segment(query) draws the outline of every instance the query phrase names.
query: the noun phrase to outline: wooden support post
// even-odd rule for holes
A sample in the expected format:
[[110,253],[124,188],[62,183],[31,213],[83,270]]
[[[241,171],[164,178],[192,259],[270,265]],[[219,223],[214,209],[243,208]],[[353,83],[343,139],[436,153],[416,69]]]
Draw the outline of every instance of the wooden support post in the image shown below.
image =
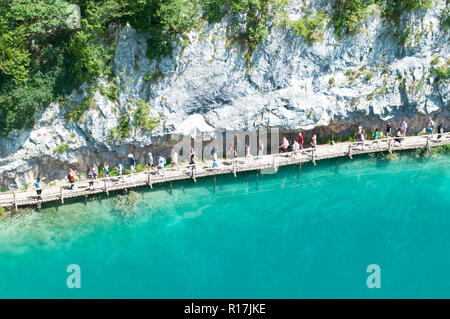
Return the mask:
[[348,155],[350,159],[354,159],[352,157],[351,150],[352,144],[349,144],[349,146]]
[[238,164],[233,163],[233,172],[235,179],[237,176],[236,175],[237,165]]
[[430,141],[430,137],[427,137],[427,141],[426,146],[425,146],[429,153],[430,151],[431,153]]
[[216,176],[214,173],[214,177],[213,175],[214,179],[214,180],[213,191],[215,195],[216,189]]
[[14,209],[17,210],[18,208],[17,199],[16,198],[16,194],[17,193],[13,192],[14,204]]
[[391,155],[392,153],[392,138],[389,137],[388,140],[388,150]]
[[64,204],[64,200],[63,189],[63,185],[61,185],[60,188],[60,195],[61,203]]
[[84,196],[85,198],[86,203],[88,199],[88,194],[85,194]]
[[106,179],[104,179],[104,189],[108,196],[109,196],[109,192],[108,191]]
[[315,158],[315,149],[313,149],[312,148],[311,159],[314,165],[316,165]]
[[173,189],[172,184],[172,180],[170,180],[170,194],[172,194]]
[[153,188],[151,180],[151,173],[149,170],[148,174],[148,178],[147,183],[150,187],[152,189]]

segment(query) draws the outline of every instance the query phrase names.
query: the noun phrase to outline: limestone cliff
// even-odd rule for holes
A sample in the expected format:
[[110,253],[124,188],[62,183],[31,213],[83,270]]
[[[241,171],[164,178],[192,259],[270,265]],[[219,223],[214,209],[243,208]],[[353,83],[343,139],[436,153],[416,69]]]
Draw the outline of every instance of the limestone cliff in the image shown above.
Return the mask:
[[[159,61],[146,58],[148,35],[136,32],[129,24],[117,30],[117,44],[114,59],[114,79],[102,79],[103,86],[109,90],[117,89],[118,96],[113,99],[99,89],[91,96],[92,104],[81,120],[73,123],[65,119],[63,106],[56,102],[40,114],[34,129],[13,132],[6,138],[0,140],[0,182],[1,186],[18,187],[30,182],[38,174],[52,178],[63,178],[65,169],[70,165],[83,169],[91,160],[124,156],[131,150],[142,156],[144,150],[155,148],[162,151],[171,134],[189,134],[196,128],[203,132],[218,129],[254,130],[265,126],[306,130],[328,126],[336,132],[361,124],[368,128],[383,127],[383,121],[391,118],[395,124],[403,118],[407,119],[412,132],[423,130],[425,116],[430,115],[448,125],[449,113],[449,81],[438,81],[430,71],[431,67],[449,64],[449,33],[440,24],[442,13],[449,7],[445,0],[440,0],[430,9],[402,13],[401,22],[408,33],[401,44],[391,27],[375,8],[364,24],[362,33],[341,38],[336,36],[332,24],[327,24],[322,41],[308,43],[288,26],[273,27],[268,36],[252,54],[250,64],[246,63],[245,52],[239,44],[231,42],[228,29],[229,17],[225,16],[220,23],[204,24],[199,31],[190,32],[176,48],[173,55]],[[111,138],[112,131],[120,122],[120,114],[130,114],[137,109],[139,100],[149,104],[152,116],[161,116],[160,125],[150,132],[135,126],[132,118],[129,137]],[[294,0],[285,8],[290,19],[300,19],[306,12],[303,8],[305,1]],[[306,1],[310,13],[322,8],[331,10],[327,0]],[[87,87],[82,87],[68,98],[74,103],[81,103],[89,95]]]

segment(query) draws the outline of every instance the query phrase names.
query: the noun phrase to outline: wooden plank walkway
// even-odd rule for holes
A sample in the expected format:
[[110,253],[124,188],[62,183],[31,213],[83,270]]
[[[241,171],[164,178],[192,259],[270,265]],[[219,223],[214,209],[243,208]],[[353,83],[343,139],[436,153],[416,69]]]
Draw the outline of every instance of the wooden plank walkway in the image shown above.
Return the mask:
[[94,189],[89,189],[89,181],[85,180],[75,183],[74,189],[70,189],[70,184],[66,182],[55,186],[44,186],[40,200],[34,189],[23,191],[8,192],[0,193],[0,206],[15,208],[33,205],[40,207],[42,203],[59,201],[63,204],[65,199],[77,197],[87,197],[93,194],[104,193],[108,194],[113,191],[124,190],[147,185],[152,188],[154,184],[183,180],[193,179],[194,181],[198,178],[223,174],[236,174],[240,172],[269,169],[276,170],[281,166],[300,164],[310,161],[314,163],[319,160],[348,156],[352,159],[353,155],[381,152],[389,152],[402,150],[423,149],[431,149],[432,147],[450,144],[450,133],[444,133],[431,135],[402,137],[400,143],[394,138],[364,141],[364,144],[353,142],[345,142],[332,145],[320,145],[315,149],[310,148],[295,152],[266,155],[259,157],[240,158],[229,160],[218,160],[218,168],[212,168],[212,161],[201,162],[197,164],[196,174],[193,175],[191,165],[180,165],[180,169],[174,168],[165,169],[163,173],[157,174],[155,170],[108,178],[97,179],[94,183]]

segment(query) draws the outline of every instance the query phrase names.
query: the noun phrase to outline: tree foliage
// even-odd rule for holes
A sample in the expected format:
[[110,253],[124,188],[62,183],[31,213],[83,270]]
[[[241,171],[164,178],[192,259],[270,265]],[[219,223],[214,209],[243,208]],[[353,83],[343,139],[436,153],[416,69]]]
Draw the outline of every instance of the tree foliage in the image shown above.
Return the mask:
[[[110,31],[109,26],[122,26],[129,23],[138,30],[149,34],[148,57],[159,59],[172,54],[174,46],[191,30],[199,27],[205,20],[211,23],[219,22],[226,15],[231,17],[232,22],[227,35],[246,49],[245,57],[249,66],[253,52],[266,37],[289,0],[20,0],[0,0],[0,135],[5,136],[12,130],[33,126],[38,111],[53,101],[59,100],[84,83],[94,85],[99,77],[111,73],[110,64],[115,43]],[[416,10],[430,7],[432,0],[335,0],[331,19],[337,34],[356,33],[368,12],[368,7],[376,3],[385,15],[392,17],[398,16],[402,10]],[[321,38],[325,14],[320,10],[316,15],[308,15],[303,19],[292,24],[293,28],[310,43]],[[70,17],[69,6],[74,4],[80,7],[80,27],[70,26],[67,22]],[[82,115],[89,103],[76,106],[69,106],[71,117],[75,119]],[[127,122],[124,117],[121,122],[125,123],[120,131],[127,132]],[[448,24],[448,18],[443,16],[443,25]]]

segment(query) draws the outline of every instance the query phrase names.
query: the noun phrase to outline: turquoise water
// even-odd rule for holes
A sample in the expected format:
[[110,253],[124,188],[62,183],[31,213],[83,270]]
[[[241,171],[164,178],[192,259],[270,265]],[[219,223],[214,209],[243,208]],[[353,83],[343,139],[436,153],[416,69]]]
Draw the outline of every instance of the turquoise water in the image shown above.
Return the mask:
[[[418,160],[403,154],[399,160],[388,161],[374,157],[320,161],[316,167],[306,163],[300,171],[297,166],[282,168],[274,175],[259,175],[258,182],[254,173],[217,177],[216,193],[211,178],[174,183],[172,195],[168,186],[155,186],[153,190],[141,188],[133,196],[99,197],[90,199],[87,203],[75,201],[59,207],[47,207],[38,212],[28,211],[18,216],[0,221],[0,297],[49,298],[361,298],[383,298],[450,297],[450,156]],[[381,269],[381,289],[369,289],[366,285],[368,264],[378,264]],[[66,266],[77,263],[81,269],[81,289],[68,289]]]

